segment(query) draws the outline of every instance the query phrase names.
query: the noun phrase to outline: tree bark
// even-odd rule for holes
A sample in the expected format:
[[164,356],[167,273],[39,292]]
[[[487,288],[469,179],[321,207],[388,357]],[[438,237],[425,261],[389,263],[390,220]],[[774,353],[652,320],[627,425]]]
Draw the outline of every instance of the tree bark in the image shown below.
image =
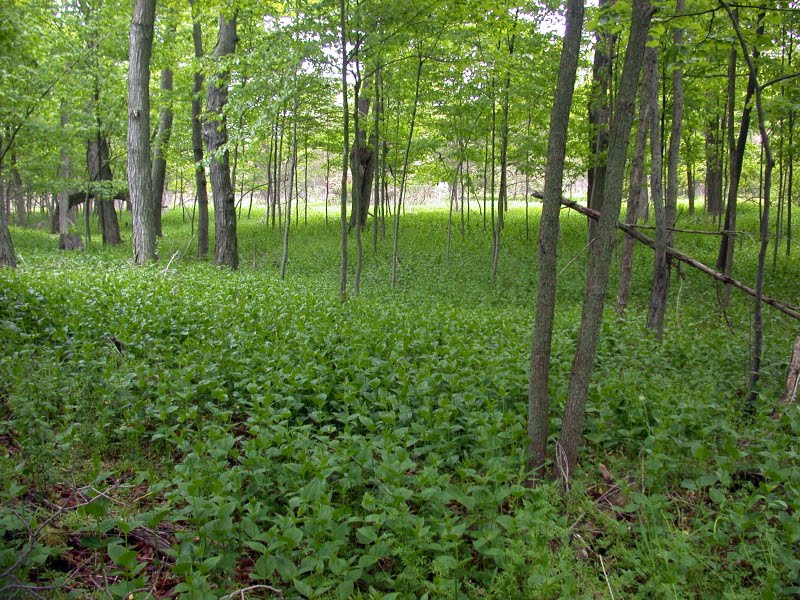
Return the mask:
[[6,218],[6,211],[0,211],[0,267],[6,267],[17,268],[17,263],[15,253]]
[[[679,60],[672,73],[672,92],[673,97],[672,112],[672,121],[669,145],[666,191],[665,212],[667,231],[667,245],[672,247],[674,240],[674,235],[671,230],[675,225],[677,218],[678,177],[680,150],[683,123],[684,103],[683,70]],[[682,28],[673,28],[673,44],[680,57],[680,51],[683,44],[684,33]],[[685,0],[676,0],[676,15],[682,14],[685,9]]]
[[[640,211],[640,205],[648,202],[647,189],[645,185],[644,168],[647,136],[653,117],[651,103],[646,100],[650,97],[650,92],[645,88],[651,83],[646,75],[643,79],[640,100],[640,110],[632,162],[625,222],[630,225],[636,225]],[[621,257],[620,278],[618,286],[616,305],[617,312],[621,314],[627,306],[630,292],[634,252],[634,239],[629,236],[624,236]]]
[[352,176],[352,184],[351,197],[352,207],[349,224],[351,229],[357,226],[364,228],[369,209],[376,163],[375,141],[375,132],[371,134],[368,142],[366,129],[363,124],[368,116],[371,102],[370,98],[362,95],[368,86],[359,79],[356,83],[356,104],[353,116],[354,138],[350,154],[350,168]]
[[[121,239],[117,213],[114,204],[114,199],[110,187],[113,177],[110,166],[110,151],[107,138],[102,137],[98,127],[95,138],[87,141],[87,162],[90,178],[94,185],[93,194],[96,202],[103,244],[114,245],[121,243]],[[106,186],[102,182],[107,182]]]
[[349,119],[347,77],[348,62],[347,45],[347,0],[340,0],[340,25],[342,64],[341,80],[342,84],[343,120],[343,157],[340,202],[340,223],[341,229],[340,234],[341,249],[340,284],[339,293],[341,302],[345,302],[347,297],[348,232],[347,215],[347,174],[349,151]]
[[152,49],[155,12],[155,0],[135,0],[130,29],[129,71],[128,84],[128,132],[127,171],[129,190],[133,211],[133,248],[134,264],[141,265],[156,259],[156,234],[152,217],[152,189],[150,155],[150,109],[149,86],[150,75],[149,68]]
[[[209,78],[207,96],[207,113],[204,131],[206,145],[211,156],[210,170],[215,216],[215,261],[217,265],[238,269],[239,262],[236,226],[236,212],[234,192],[231,181],[229,153],[226,147],[228,139],[227,121],[223,111],[228,99],[228,72],[224,69]],[[225,60],[225,57],[235,52],[237,37],[236,30],[237,18],[235,13],[229,20],[220,14],[218,42],[212,53],[218,64]]]
[[[748,78],[745,100],[741,115],[739,133],[735,148],[731,148],[729,185],[724,230],[734,230],[736,225],[736,212],[739,186],[750,125],[753,107],[751,101],[756,91],[756,75],[752,72]],[[722,236],[716,268],[730,275],[733,265],[733,249],[734,245],[728,236]],[[758,15],[757,35],[764,35],[764,12]],[[733,76],[735,80],[735,48],[732,48]],[[752,52],[753,59],[757,60],[760,53],[755,46]],[[732,17],[738,28],[738,17],[737,13],[732,13]],[[733,103],[728,116],[732,124]],[[749,56],[745,55],[745,61],[749,63]],[[729,90],[736,84],[729,83]],[[731,71],[729,71],[729,82],[731,75]],[[729,102],[735,102],[732,97]]]
[[23,228],[26,224],[26,208],[24,190],[22,179],[19,171],[16,166],[16,158],[15,153],[12,154],[11,184],[13,187],[13,193],[15,212],[16,225]]
[[[204,79],[202,72],[196,71],[193,77],[192,99],[191,104],[193,158],[195,165],[196,198],[198,210],[198,249],[197,254],[200,259],[205,258],[208,253],[209,237],[208,193],[204,161],[201,114],[202,110],[202,94]],[[199,18],[194,8],[194,0],[190,0],[193,14],[193,24],[192,28],[194,52],[195,57],[198,61],[203,57],[202,34]]]
[[[765,160],[762,206],[760,225],[760,244],[755,289],[756,293],[753,320],[753,349],[749,387],[750,391],[745,408],[748,413],[755,409],[755,403],[758,396],[763,338],[763,289],[766,257],[769,241],[769,220],[772,173],[775,162],[771,149],[762,100],[762,90],[758,83],[755,61],[760,54],[755,46],[751,58],[736,15],[723,0],[718,0],[728,14],[740,45],[748,68],[748,92],[753,87],[762,147]],[[764,12],[758,16],[759,24],[757,31],[762,35],[764,30]]]
[[545,188],[539,234],[536,313],[531,351],[528,400],[529,470],[532,476],[540,476],[546,460],[549,428],[549,374],[556,293],[557,265],[557,246],[559,234],[559,218],[567,135],[579,54],[584,10],[584,0],[569,0],[567,5],[566,26],[556,87],[551,115],[548,142],[548,160],[545,175]]
[[[662,171],[663,173],[661,126],[658,119],[651,119],[651,187],[651,193],[655,216],[655,249],[653,279],[647,321],[647,327],[655,331],[657,339],[661,340],[669,282],[669,267],[666,250],[669,245],[668,225],[663,192]],[[648,47],[645,51],[645,78],[648,82],[647,89],[648,96],[646,101],[650,104],[654,115],[659,114],[658,97],[658,56],[656,47]]]
[[[589,207],[602,211],[602,205],[609,137],[609,125],[611,114],[609,97],[613,63],[612,54],[616,36],[605,32],[597,31],[588,112],[590,131],[590,144],[589,151],[593,161],[588,173],[587,203]],[[600,11],[611,6],[616,0],[599,0]],[[589,220],[590,239],[594,237],[594,222]]]
[[158,130],[155,139],[153,150],[152,169],[151,168],[153,193],[153,221],[157,237],[162,237],[162,227],[161,223],[163,196],[166,172],[166,152],[170,139],[173,121],[172,99],[173,81],[173,74],[171,68],[166,68],[161,71],[160,81],[161,97],[162,105],[160,111]]
[[705,140],[706,163],[705,182],[705,211],[712,216],[718,216],[722,209],[722,158],[720,134],[720,116],[715,116],[707,121]]
[[649,0],[633,0],[632,23],[609,139],[609,147],[602,205],[603,209],[589,257],[582,316],[577,346],[571,369],[567,402],[556,452],[556,475],[567,485],[577,462],[577,453],[581,438],[590,381],[595,360],[613,249],[616,241],[616,229],[620,206],[630,132],[633,120],[638,79],[650,22],[654,11]]

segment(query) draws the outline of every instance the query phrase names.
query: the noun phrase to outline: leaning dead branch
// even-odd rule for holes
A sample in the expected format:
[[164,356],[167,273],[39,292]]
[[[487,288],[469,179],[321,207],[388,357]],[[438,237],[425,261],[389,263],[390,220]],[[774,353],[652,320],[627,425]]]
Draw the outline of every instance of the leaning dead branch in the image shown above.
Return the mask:
[[[716,280],[734,287],[755,298],[757,295],[756,290],[730,277],[716,271],[704,264],[686,255],[671,247],[667,247],[668,256],[680,262],[684,263]],[[800,308],[783,301],[762,295],[762,301],[773,308],[794,319],[800,320]],[[655,242],[634,228],[622,222],[618,222],[617,227],[634,239],[651,248],[655,248]],[[600,215],[598,211],[581,205],[565,198],[561,198],[561,204],[595,220],[599,219]],[[542,200],[544,194],[540,191],[533,191],[532,196]]]

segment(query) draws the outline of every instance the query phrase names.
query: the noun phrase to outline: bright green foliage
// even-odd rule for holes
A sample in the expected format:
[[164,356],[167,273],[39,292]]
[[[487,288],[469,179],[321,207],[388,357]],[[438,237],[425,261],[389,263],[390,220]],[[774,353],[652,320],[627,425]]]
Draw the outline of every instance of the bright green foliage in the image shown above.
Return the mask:
[[[241,222],[242,270],[234,274],[185,258],[165,267],[130,268],[126,247],[58,256],[44,232],[14,229],[25,267],[0,273],[0,547],[0,574],[26,549],[26,523],[42,524],[65,488],[81,488],[90,505],[62,514],[38,536],[16,578],[81,588],[78,581],[64,582],[63,557],[82,547],[106,573],[113,598],[153,585],[149,555],[130,533],[138,526],[174,532],[167,569],[182,598],[215,598],[258,583],[279,588],[287,598],[517,598],[605,596],[609,587],[621,597],[778,597],[797,593],[800,471],[796,442],[800,421],[796,407],[780,420],[771,419],[790,342],[785,317],[768,314],[763,403],[754,421],[741,421],[739,410],[746,385],[749,303],[735,296],[729,315],[734,331],[724,327],[710,281],[691,271],[675,287],[663,344],[657,347],[643,326],[650,255],[638,253],[632,303],[625,319],[607,319],[590,397],[586,452],[565,507],[552,487],[524,488],[525,412],[533,269],[522,213],[508,213],[506,267],[488,287],[488,238],[474,229],[455,241],[448,264],[441,248],[447,220],[443,213],[409,213],[400,290],[388,293],[389,243],[366,261],[362,296],[340,306],[336,291],[336,228],[315,215],[298,234],[289,277],[282,283],[273,264],[281,241],[253,220]],[[565,217],[552,393],[556,405],[563,404],[584,269],[585,219]],[[163,256],[187,244],[188,228],[176,211],[166,214]],[[599,463],[608,465],[628,500],[615,510],[603,503]],[[772,280],[769,294],[790,298],[796,293],[797,265],[785,264]],[[683,247],[707,261],[716,253],[713,239],[683,236]],[[741,254],[743,278],[755,267],[755,242],[744,241]],[[746,213],[742,227],[755,228],[754,214]]]

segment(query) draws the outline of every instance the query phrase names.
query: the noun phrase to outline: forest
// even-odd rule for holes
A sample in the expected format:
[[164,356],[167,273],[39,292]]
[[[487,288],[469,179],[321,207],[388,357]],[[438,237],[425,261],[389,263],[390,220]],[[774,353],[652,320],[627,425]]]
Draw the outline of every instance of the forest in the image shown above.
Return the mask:
[[0,14],[0,598],[230,599],[785,598],[800,596],[800,277],[795,119],[800,108],[800,5],[794,0],[323,0],[2,0]]

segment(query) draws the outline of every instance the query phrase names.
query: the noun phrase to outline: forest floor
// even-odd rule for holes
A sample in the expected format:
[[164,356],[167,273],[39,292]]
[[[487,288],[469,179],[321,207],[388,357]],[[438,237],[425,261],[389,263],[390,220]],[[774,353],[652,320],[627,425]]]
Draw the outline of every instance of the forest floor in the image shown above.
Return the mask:
[[[490,284],[491,237],[476,214],[462,236],[458,217],[447,257],[447,212],[420,212],[402,217],[398,289],[391,291],[391,222],[373,254],[370,227],[365,234],[361,297],[338,302],[338,223],[314,213],[291,231],[287,279],[279,277],[281,234],[255,215],[239,224],[240,271],[230,272],[193,258],[196,241],[180,210],[166,212],[158,265],[131,267],[129,215],[122,215],[124,245],[103,249],[96,231],[87,251],[63,253],[45,229],[11,229],[22,266],[0,272],[0,597],[111,598],[776,598],[800,594],[800,417],[796,406],[773,418],[798,324],[765,306],[766,339],[761,391],[754,415],[744,415],[751,342],[752,300],[734,290],[726,317],[719,310],[720,289],[706,276],[685,267],[674,271],[663,344],[644,327],[652,268],[652,251],[637,247],[631,304],[623,317],[607,310],[591,392],[581,460],[566,498],[553,483],[525,488],[527,372],[535,290],[538,210],[531,210],[529,236],[524,211],[507,214],[497,281]],[[586,219],[564,209],[552,374],[553,434],[557,433],[580,316],[586,249]],[[800,297],[800,261],[780,253],[775,269],[768,269],[765,293],[791,302]],[[735,278],[752,284],[759,242],[755,233],[737,242]],[[678,234],[677,248],[713,267],[718,238]],[[683,216],[679,228],[715,229],[708,218]],[[756,208],[748,205],[740,219],[741,228],[756,233]]]

